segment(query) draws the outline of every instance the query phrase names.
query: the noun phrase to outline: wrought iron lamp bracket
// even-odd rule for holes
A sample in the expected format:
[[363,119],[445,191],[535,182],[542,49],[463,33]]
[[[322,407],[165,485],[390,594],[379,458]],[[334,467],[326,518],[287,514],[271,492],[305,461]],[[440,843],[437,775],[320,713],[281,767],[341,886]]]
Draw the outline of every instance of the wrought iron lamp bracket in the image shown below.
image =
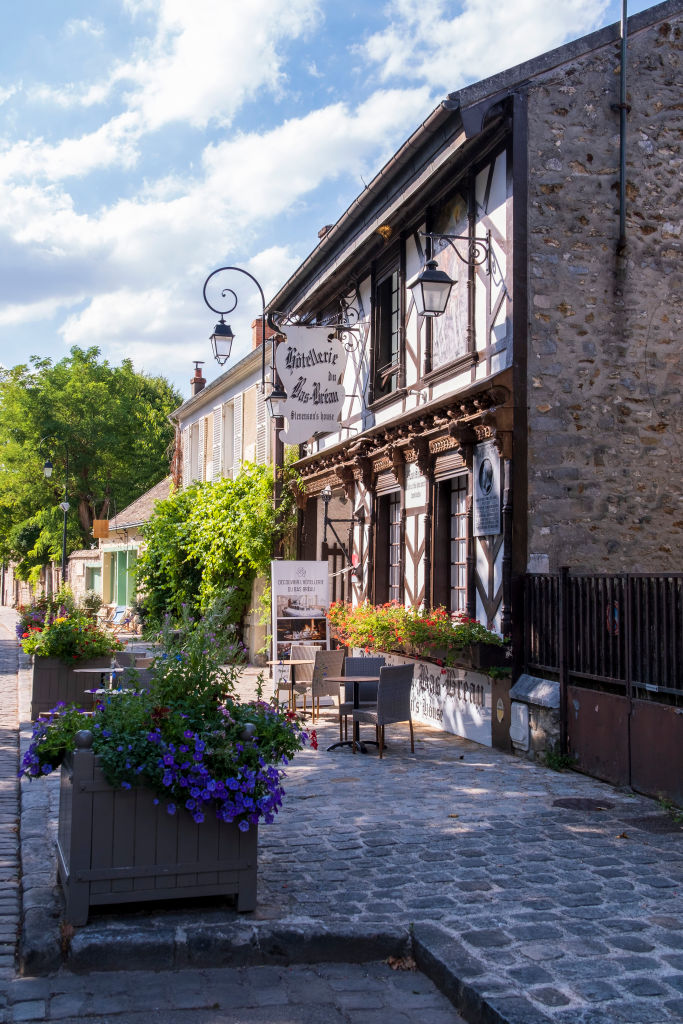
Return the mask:
[[[440,251],[448,246],[452,248],[459,260],[467,265],[479,266],[486,264],[487,273],[491,273],[491,235],[489,231],[485,236],[454,235],[435,232],[420,232],[420,236],[428,240],[428,251],[427,258],[431,260],[436,245],[440,245]],[[458,249],[456,242],[464,242],[465,255]]]

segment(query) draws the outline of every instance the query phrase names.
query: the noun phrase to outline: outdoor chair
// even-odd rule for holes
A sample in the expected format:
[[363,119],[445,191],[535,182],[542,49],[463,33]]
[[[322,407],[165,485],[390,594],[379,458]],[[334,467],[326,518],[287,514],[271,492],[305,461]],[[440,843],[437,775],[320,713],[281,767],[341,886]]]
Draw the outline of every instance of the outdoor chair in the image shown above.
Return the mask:
[[[344,675],[351,676],[378,676],[381,668],[386,665],[384,656],[374,656],[364,657],[350,656],[345,658],[344,669]],[[353,712],[353,684],[344,684],[343,700],[340,696],[339,716],[340,742],[348,739],[348,716]],[[367,682],[359,685],[359,704],[364,705],[368,704],[374,705],[377,699],[377,681]]]
[[[414,666],[410,665],[384,667],[380,669],[380,676],[377,693],[377,702],[374,708],[360,708],[352,710],[353,723],[368,722],[375,725],[380,758],[383,758],[384,736],[385,725],[408,722],[410,727],[411,750],[414,754],[414,737],[410,703]],[[356,754],[355,727],[352,745],[352,752]]]
[[135,616],[133,612],[124,606],[117,606],[111,615],[104,620],[103,626],[118,637],[122,632],[135,632],[134,621]]
[[[304,693],[304,714],[306,703],[305,691],[310,689],[313,671],[313,664],[292,666],[285,662],[283,666],[274,665],[275,689],[279,702],[279,694],[281,690],[288,690],[288,703],[291,710],[296,710],[296,695]],[[313,659],[316,649],[309,645],[293,645],[290,650],[289,660]],[[290,680],[292,671],[294,671],[295,685],[292,689]],[[295,703],[292,708],[292,699]]]
[[[315,723],[320,714],[320,698],[326,696],[339,698],[339,683],[327,682],[328,677],[341,676],[343,667],[344,655],[343,650],[336,651],[318,650],[315,654],[315,660],[312,669],[312,677],[310,686],[311,700],[312,722]],[[305,710],[306,691],[304,691],[304,714]],[[299,684],[297,678],[297,690]]]

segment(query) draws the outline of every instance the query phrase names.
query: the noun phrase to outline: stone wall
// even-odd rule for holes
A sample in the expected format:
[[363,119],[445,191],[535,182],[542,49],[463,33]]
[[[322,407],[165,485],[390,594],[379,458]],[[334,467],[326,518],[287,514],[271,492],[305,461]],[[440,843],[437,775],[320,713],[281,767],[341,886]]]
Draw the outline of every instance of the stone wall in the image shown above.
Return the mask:
[[528,472],[529,533],[527,554],[532,564],[554,570],[563,563],[585,571],[650,571],[681,570],[683,514],[681,503],[681,373],[680,148],[681,112],[679,55],[681,16],[632,33],[628,41],[627,217],[625,258],[619,259],[619,112],[611,107],[619,101],[620,43],[610,44],[532,81],[528,89],[529,157],[529,326],[528,371],[529,439]]

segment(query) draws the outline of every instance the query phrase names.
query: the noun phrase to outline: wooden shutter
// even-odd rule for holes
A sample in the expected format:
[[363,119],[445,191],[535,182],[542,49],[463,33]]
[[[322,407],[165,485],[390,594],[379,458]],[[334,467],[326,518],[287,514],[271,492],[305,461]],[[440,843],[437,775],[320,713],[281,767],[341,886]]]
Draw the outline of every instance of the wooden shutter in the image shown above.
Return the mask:
[[213,480],[215,481],[219,480],[222,474],[221,457],[222,427],[222,407],[219,405],[214,408],[213,415],[213,450],[212,454]]
[[206,429],[206,419],[202,418],[197,425],[198,433],[198,447],[197,466],[196,479],[203,480],[205,475],[204,470],[205,437]]
[[191,451],[190,428],[186,427],[182,432],[181,436],[182,460],[182,486],[188,486],[191,482],[191,471],[190,467],[191,461]]
[[267,442],[268,440],[268,419],[266,411],[264,388],[258,384],[256,391],[256,444],[255,461],[259,464],[266,464],[268,460]]
[[233,469],[233,479],[239,473],[242,459],[242,393],[235,396],[233,405],[234,419],[233,442],[234,446]]

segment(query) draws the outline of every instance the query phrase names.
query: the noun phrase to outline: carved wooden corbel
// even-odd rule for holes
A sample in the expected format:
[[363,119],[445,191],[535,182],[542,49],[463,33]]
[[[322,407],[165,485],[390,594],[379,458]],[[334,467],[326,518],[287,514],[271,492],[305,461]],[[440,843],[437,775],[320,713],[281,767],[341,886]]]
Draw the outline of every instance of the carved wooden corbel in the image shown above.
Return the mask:
[[473,446],[476,440],[474,432],[469,425],[456,420],[451,422],[448,428],[448,434],[455,440],[455,448],[457,452],[463,460],[467,467],[471,469],[473,460]]
[[397,445],[391,445],[387,451],[387,455],[390,460],[392,469],[397,480],[400,486],[403,486],[404,480],[404,476],[405,462],[403,452]]
[[350,465],[343,465],[336,468],[336,475],[339,482],[343,487],[346,496],[349,501],[353,502],[355,498],[355,479],[353,469]]
[[412,437],[411,445],[416,454],[416,464],[421,474],[425,477],[429,477],[431,473],[433,464],[433,458],[430,451],[429,442],[425,437]]

